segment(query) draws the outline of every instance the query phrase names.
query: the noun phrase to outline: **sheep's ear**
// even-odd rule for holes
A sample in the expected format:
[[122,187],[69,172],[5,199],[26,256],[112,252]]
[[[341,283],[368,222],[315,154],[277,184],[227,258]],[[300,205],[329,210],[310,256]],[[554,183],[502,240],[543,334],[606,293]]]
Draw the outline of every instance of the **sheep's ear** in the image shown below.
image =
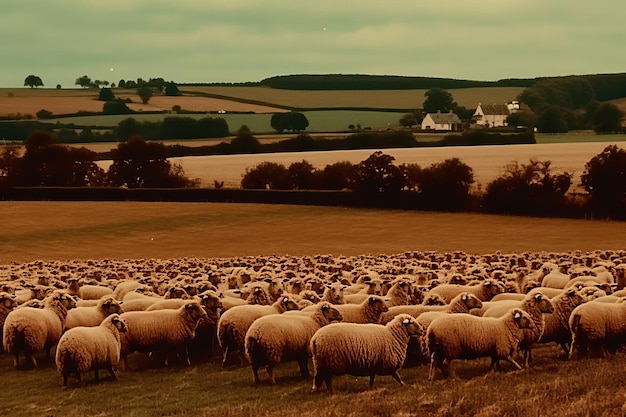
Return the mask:
[[324,304],[323,306],[322,304],[321,310],[324,311],[329,309],[330,308],[328,304]]
[[409,319],[404,319],[402,322],[403,325],[407,325],[411,323],[411,320]]
[[286,304],[288,303],[289,299],[288,297],[284,297],[283,299],[283,303]]
[[487,281],[482,285],[486,286],[490,286],[493,284],[489,281]]
[[466,301],[468,297],[466,297],[468,296],[464,294],[462,297],[462,301]]
[[371,303],[375,302],[376,299],[372,296],[370,296],[368,300],[369,303]]
[[514,315],[514,319],[518,320],[519,319],[521,318],[521,315],[519,311],[516,311]]
[[541,293],[539,293],[535,296],[535,300],[538,301],[542,301],[543,298]]

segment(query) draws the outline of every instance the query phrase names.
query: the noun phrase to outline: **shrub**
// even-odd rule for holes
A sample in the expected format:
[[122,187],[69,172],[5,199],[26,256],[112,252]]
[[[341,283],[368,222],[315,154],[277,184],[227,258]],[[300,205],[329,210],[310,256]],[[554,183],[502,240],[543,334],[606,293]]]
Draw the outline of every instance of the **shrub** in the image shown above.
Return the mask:
[[53,114],[52,112],[44,109],[40,109],[36,114],[37,118],[42,119],[50,118]]
[[458,211],[468,208],[471,186],[474,182],[473,171],[470,167],[457,158],[452,158],[439,163],[434,164],[417,172],[417,184],[424,206],[429,209]]
[[617,145],[609,145],[599,154],[586,163],[584,172],[581,177],[581,182],[583,186],[590,195],[590,205],[592,210],[596,215],[625,217],[626,179],[626,150],[617,147]]
[[529,164],[520,164],[516,161],[508,165],[503,176],[499,177],[488,184],[483,199],[483,206],[486,212],[496,213],[535,215],[552,215],[563,211],[567,203],[566,194],[572,184],[572,174],[568,173],[551,174],[550,161],[541,162],[531,159]]
[[272,189],[285,190],[290,188],[287,168],[282,164],[271,162],[263,162],[251,168],[247,168],[241,182],[242,189]]

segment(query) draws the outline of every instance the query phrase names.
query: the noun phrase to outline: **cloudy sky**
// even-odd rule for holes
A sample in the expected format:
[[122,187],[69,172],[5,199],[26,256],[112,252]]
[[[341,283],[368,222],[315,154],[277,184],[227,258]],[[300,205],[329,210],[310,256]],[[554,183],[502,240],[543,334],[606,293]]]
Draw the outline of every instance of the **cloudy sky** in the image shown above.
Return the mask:
[[390,0],[137,0],[2,0],[0,15],[0,87],[20,87],[28,74],[38,75],[47,87],[74,87],[75,80],[82,75],[117,83],[121,79],[161,77],[174,82],[233,82],[256,81],[276,75],[297,74],[384,74],[443,77],[479,80],[577,74],[626,72],[626,7],[623,0],[454,0],[432,1]]

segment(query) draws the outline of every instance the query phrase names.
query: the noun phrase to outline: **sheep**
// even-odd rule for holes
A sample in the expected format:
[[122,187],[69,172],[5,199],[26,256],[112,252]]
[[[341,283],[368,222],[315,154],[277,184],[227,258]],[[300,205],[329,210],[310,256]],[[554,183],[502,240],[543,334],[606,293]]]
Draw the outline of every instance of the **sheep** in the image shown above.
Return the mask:
[[431,353],[431,360],[428,380],[434,380],[436,367],[441,370],[446,379],[450,375],[454,376],[450,364],[453,359],[471,359],[483,357],[492,357],[491,368],[497,365],[499,360],[505,360],[521,370],[521,366],[512,357],[518,346],[523,336],[522,329],[532,329],[534,325],[531,317],[521,309],[516,308],[499,318],[486,318],[463,314],[444,316],[435,319],[428,328],[427,333],[428,348]]
[[505,292],[502,284],[493,279],[487,279],[477,285],[467,285],[445,284],[441,284],[430,290],[430,293],[439,294],[448,302],[457,295],[462,292],[468,292],[474,294],[482,301],[488,301],[497,294]]
[[75,307],[76,303],[73,297],[61,291],[55,291],[52,295],[46,298],[42,309],[34,308],[19,308],[12,311],[6,316],[3,332],[3,344],[6,351],[14,356],[14,366],[19,367],[19,354],[23,353],[27,362],[31,363],[36,369],[37,363],[34,354],[42,349],[46,350],[46,358],[50,360],[50,349],[56,345],[64,330],[64,324],[68,310]]
[[113,291],[113,296],[119,301],[124,300],[126,294],[142,286],[140,282],[133,280],[126,280],[117,284]]
[[569,353],[569,348],[571,341],[571,334],[569,326],[569,319],[572,311],[579,305],[585,302],[584,297],[579,292],[572,288],[564,291],[559,295],[550,299],[554,307],[553,313],[544,317],[545,324],[544,331],[538,343],[542,344],[555,342],[561,346],[567,356]]
[[[344,322],[357,323],[378,323],[381,315],[389,309],[384,298],[376,295],[371,295],[360,304],[347,304],[333,305],[341,314]],[[311,308],[308,307],[306,310]]]
[[183,351],[187,365],[191,365],[188,353],[188,345],[194,337],[195,330],[201,318],[209,318],[201,305],[196,301],[190,300],[178,309],[174,310],[139,311],[125,312],[119,316],[127,323],[128,331],[121,337],[121,357],[124,361],[125,368],[128,368],[127,355],[135,351],[144,352],[151,352],[157,350],[166,350],[165,365],[169,364],[169,357],[170,351]]
[[69,310],[65,321],[65,328],[69,329],[80,326],[89,327],[93,327],[97,326],[108,316],[112,314],[120,314],[124,312],[124,310],[116,299],[112,296],[105,296],[104,298],[100,299],[97,305],[93,307],[77,307]]
[[309,346],[310,339],[318,329],[334,321],[342,320],[342,316],[335,306],[327,302],[320,302],[311,313],[286,314],[261,317],[254,322],[247,331],[245,339],[245,350],[248,360],[252,366],[253,376],[253,382],[256,386],[259,381],[258,371],[262,366],[266,367],[271,385],[275,385],[274,368],[282,361],[297,359],[302,377],[310,377],[308,368]]
[[338,323],[320,328],[312,337],[310,343],[310,350],[313,358],[314,374],[313,391],[318,391],[324,382],[329,392],[333,392],[332,383],[332,376],[346,374],[358,376],[369,376],[369,387],[373,386],[375,375],[390,375],[403,386],[404,384],[398,372],[405,362],[408,342],[411,336],[419,336],[424,332],[424,328],[415,322],[414,318],[409,315],[402,314],[395,317],[388,325],[370,324]]
[[389,307],[388,311],[380,315],[379,324],[385,324],[392,320],[396,315],[404,313],[416,318],[427,312],[461,313],[467,313],[471,310],[479,308],[483,305],[482,301],[475,295],[468,292],[462,292],[453,298],[449,304],[439,305],[400,305]]
[[599,353],[601,357],[606,357],[606,349],[611,353],[615,353],[619,347],[626,344],[626,303],[622,302],[614,303],[592,303],[583,304],[576,307],[572,312],[569,319],[572,340],[568,357],[572,358],[577,355],[581,356],[587,354],[588,349],[595,353]]
[[78,297],[83,300],[98,300],[103,297],[113,294],[113,289],[105,286],[99,285],[80,285],[80,280],[77,278],[73,278],[68,281],[68,286],[67,290],[70,294]]
[[7,315],[18,306],[17,301],[15,296],[10,294],[6,292],[0,292],[0,332],[2,331],[5,320]]
[[326,287],[323,293],[321,300],[326,301],[332,304],[344,304],[345,302],[344,298],[345,298],[344,292],[345,288],[343,284],[336,282]]
[[549,298],[545,297],[541,289],[533,289],[525,296],[524,300],[520,302],[514,301],[503,301],[496,303],[484,313],[483,317],[492,317],[497,318],[502,316],[512,308],[520,308],[529,314],[533,321],[534,325],[534,329],[525,329],[523,332],[523,337],[520,343],[519,349],[523,352],[524,366],[528,367],[532,358],[531,347],[539,341],[543,333],[545,326],[544,313],[552,314],[555,309]]
[[93,370],[95,375],[95,381],[99,380],[98,369],[107,369],[110,373],[112,378],[116,379],[114,368],[120,360],[120,333],[126,332],[127,328],[124,320],[116,313],[107,316],[97,327],[76,327],[65,332],[59,341],[56,351],[55,360],[57,369],[63,377],[63,386],[67,386],[68,375],[75,374],[78,380],[82,384],[81,374]]
[[244,345],[246,333],[251,324],[260,317],[272,314],[280,314],[289,310],[299,310],[298,305],[293,297],[284,296],[270,306],[260,305],[248,305],[236,306],[225,312],[219,319],[217,326],[217,336],[219,344],[223,351],[222,367],[226,366],[228,355],[234,352],[239,352],[242,365],[247,364],[243,353],[245,349]]

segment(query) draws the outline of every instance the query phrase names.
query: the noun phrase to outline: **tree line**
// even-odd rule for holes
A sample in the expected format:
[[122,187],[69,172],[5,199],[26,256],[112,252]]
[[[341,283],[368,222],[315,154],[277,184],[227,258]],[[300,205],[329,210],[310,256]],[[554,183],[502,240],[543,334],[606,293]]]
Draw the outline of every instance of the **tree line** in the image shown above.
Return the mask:
[[[528,164],[515,162],[508,165],[503,175],[490,182],[484,190],[473,190],[474,178],[472,169],[458,158],[453,158],[425,167],[415,164],[394,165],[394,157],[378,150],[356,165],[342,160],[318,170],[305,160],[287,166],[267,161],[245,170],[241,184],[242,189],[300,190],[345,190],[363,195],[363,201],[373,202],[405,195],[415,196],[418,203],[412,208],[445,211],[463,211],[542,216],[572,216],[589,215],[626,220],[626,150],[610,145],[586,163],[581,179],[586,195],[569,193],[573,178],[571,173],[553,171],[550,161],[530,160]],[[92,187],[173,188],[198,187],[200,181],[186,177],[183,167],[168,161],[168,148],[160,142],[148,142],[140,136],[133,136],[110,151],[111,164],[106,171],[96,163],[97,154],[85,148],[75,148],[58,144],[49,132],[37,131],[29,135],[24,147],[5,146],[0,154],[0,188],[25,187]],[[243,128],[236,138],[243,143],[255,138]],[[215,188],[222,188],[216,180]]]

